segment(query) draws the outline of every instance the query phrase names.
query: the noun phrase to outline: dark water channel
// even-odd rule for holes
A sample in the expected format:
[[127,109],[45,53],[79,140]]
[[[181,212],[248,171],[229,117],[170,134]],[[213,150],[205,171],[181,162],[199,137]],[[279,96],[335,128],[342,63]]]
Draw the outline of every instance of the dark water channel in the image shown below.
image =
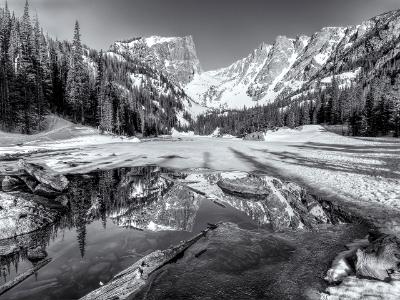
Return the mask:
[[[319,232],[297,233],[293,232],[274,235],[268,225],[262,212],[255,206],[231,201],[221,205],[166,180],[163,174],[167,174],[172,179],[185,177],[180,173],[156,167],[138,167],[106,171],[70,177],[70,186],[67,194],[70,204],[69,212],[55,225],[23,237],[27,247],[41,247],[52,261],[38,272],[0,297],[0,299],[27,299],[31,300],[78,299],[110,280],[113,276],[139,259],[155,250],[167,248],[193,236],[205,228],[207,223],[230,222],[237,224],[239,229],[269,235],[265,240],[248,240],[244,237],[234,243],[221,244],[210,242],[210,249],[198,260],[193,260],[194,251],[202,251],[201,244],[188,252],[186,257],[174,265],[168,267],[164,273],[154,280],[150,293],[138,295],[139,298],[158,299],[202,299],[302,299],[303,285],[324,288],[322,277],[337,251],[342,250],[344,245],[353,239],[364,236],[367,229],[361,226],[343,225],[331,229],[325,228]],[[1,278],[0,283],[3,284],[31,267],[33,263],[27,259],[26,251],[22,250],[11,256],[0,257]],[[212,175],[199,175],[211,189],[215,186]],[[247,248],[254,241],[255,248]],[[208,277],[209,272],[213,273],[214,279]]]

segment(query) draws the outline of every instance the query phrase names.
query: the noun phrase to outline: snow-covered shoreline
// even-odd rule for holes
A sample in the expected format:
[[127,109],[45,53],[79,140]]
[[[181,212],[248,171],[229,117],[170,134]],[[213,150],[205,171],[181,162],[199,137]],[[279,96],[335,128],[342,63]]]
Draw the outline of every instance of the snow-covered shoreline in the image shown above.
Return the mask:
[[[339,199],[350,206],[364,209],[369,213],[376,212],[384,215],[388,211],[400,211],[400,142],[395,139],[356,139],[342,136],[326,131],[322,126],[310,125],[299,129],[286,129],[267,133],[265,142],[209,137],[199,137],[191,134],[183,135],[179,138],[150,141],[139,143],[135,140],[126,140],[109,136],[85,136],[59,141],[33,142],[27,145],[19,146],[0,147],[0,155],[21,153],[29,160],[42,163],[61,173],[86,173],[96,169],[108,169],[152,164],[180,169],[205,167],[216,170],[229,171],[261,172],[300,182],[325,198]],[[6,169],[12,170],[14,162],[2,161],[0,165],[0,171]],[[39,149],[53,151],[52,155],[31,152]],[[398,219],[390,221],[393,227],[399,227]]]

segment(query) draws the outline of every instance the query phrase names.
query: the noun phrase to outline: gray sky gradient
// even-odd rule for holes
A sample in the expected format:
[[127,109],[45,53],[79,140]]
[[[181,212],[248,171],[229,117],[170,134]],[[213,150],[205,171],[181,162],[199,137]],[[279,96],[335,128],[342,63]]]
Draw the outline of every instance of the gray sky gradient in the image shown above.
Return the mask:
[[[38,13],[42,26],[52,36],[61,39],[72,39],[74,19],[80,20],[83,42],[91,47],[107,49],[114,41],[134,37],[155,35],[168,36],[193,35],[199,57],[204,70],[225,66],[247,55],[262,42],[272,43],[277,35],[286,35],[292,37],[302,34],[310,35],[325,26],[355,25],[366,19],[387,11],[400,8],[400,0],[30,0],[31,10]],[[19,14],[22,13],[25,0],[8,0],[9,6]]]

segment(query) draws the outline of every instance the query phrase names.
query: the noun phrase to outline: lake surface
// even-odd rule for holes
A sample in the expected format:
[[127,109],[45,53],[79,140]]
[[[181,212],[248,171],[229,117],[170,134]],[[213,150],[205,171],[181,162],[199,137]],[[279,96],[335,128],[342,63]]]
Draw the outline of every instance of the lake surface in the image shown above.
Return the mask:
[[[364,237],[368,228],[362,225],[322,226],[320,230],[311,232],[303,231],[272,232],[266,211],[257,201],[224,194],[215,183],[222,178],[233,178],[244,175],[240,172],[223,173],[204,169],[196,169],[183,172],[151,166],[93,172],[89,174],[69,176],[70,184],[65,196],[69,201],[69,210],[56,225],[16,238],[21,248],[12,255],[0,257],[1,275],[1,285],[35,265],[27,249],[43,250],[52,261],[35,274],[0,297],[0,299],[44,300],[65,299],[78,299],[109,281],[112,277],[144,256],[158,249],[164,249],[190,238],[207,227],[208,223],[229,222],[236,226],[222,238],[203,239],[191,247],[180,260],[165,267],[149,281],[145,294],[139,293],[136,299],[187,299],[193,297],[205,299],[308,299],[303,293],[315,293],[327,287],[323,277],[337,253],[344,250],[344,246],[356,238]],[[6,246],[14,240],[2,240],[0,246]]]
[[[110,280],[112,276],[124,269],[140,258],[155,250],[167,248],[191,237],[205,228],[207,224],[228,221],[247,229],[268,228],[268,224],[263,224],[263,216],[252,216],[242,208],[243,212],[227,204],[223,206],[184,188],[175,185],[161,177],[163,173],[173,177],[185,176],[166,169],[151,167],[125,168],[109,171],[101,171],[81,176],[72,176],[69,190],[66,195],[70,202],[70,212],[55,226],[27,235],[25,244],[30,248],[39,247],[46,251],[52,261],[38,272],[2,296],[1,299],[77,299]],[[12,256],[0,258],[2,276],[1,285],[32,266],[25,249]],[[211,177],[200,173],[196,178],[203,178],[203,182],[212,185]]]

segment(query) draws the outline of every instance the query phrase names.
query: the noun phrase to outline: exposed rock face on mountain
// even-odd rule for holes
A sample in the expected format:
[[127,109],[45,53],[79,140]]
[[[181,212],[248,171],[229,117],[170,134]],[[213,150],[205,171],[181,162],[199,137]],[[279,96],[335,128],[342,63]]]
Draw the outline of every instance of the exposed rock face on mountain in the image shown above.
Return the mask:
[[[284,36],[279,36],[273,45],[263,44],[250,55],[227,68],[216,71],[206,72],[195,78],[191,83],[186,86],[186,92],[194,99],[205,105],[212,107],[233,108],[241,108],[245,105],[249,107],[273,101],[280,95],[298,89],[321,69],[343,37],[345,28],[324,28],[319,32],[315,33],[312,37],[300,36],[295,39],[291,39]],[[232,72],[232,70],[239,70],[242,72]]]
[[126,71],[126,76],[119,80],[114,84],[120,91],[122,96],[126,98],[133,98],[137,97],[137,90],[143,95],[142,98],[148,99],[147,104],[141,107],[142,111],[147,114],[152,114],[154,119],[162,120],[167,119],[174,115],[176,116],[176,125],[181,126],[187,126],[190,120],[205,110],[199,105],[186,95],[183,86],[192,80],[195,75],[201,73],[201,67],[196,52],[193,40],[191,36],[183,37],[165,37],[153,36],[148,38],[137,38],[124,42],[115,42],[105,55]]
[[244,106],[249,107],[270,103],[279,98],[294,98],[301,93],[306,93],[327,85],[331,83],[334,75],[341,86],[348,86],[357,80],[360,72],[367,72],[368,78],[372,79],[376,76],[399,54],[400,48],[399,40],[400,30],[400,11],[393,11],[373,18],[357,26],[341,27],[327,27],[309,37],[302,35],[293,40],[283,36],[278,37],[273,45],[262,44],[247,57],[234,63],[229,67],[214,71],[205,72],[195,76],[193,81],[186,85],[185,90],[187,94],[200,103],[205,106],[213,108],[240,109]]
[[117,42],[112,45],[110,49],[111,55],[118,55],[122,56],[121,59],[127,57],[141,61],[144,61],[154,68],[164,72],[170,76],[177,84],[185,84],[191,81],[195,75],[201,72],[200,62],[198,60],[192,36],[180,37],[165,37],[154,36],[147,38],[140,38],[125,42]]
[[[192,37],[164,37],[154,36],[146,38],[138,38],[123,42],[115,42],[106,54],[120,62],[131,61],[139,62],[142,67],[128,74],[132,86],[147,89],[156,102],[162,95],[172,95],[183,104],[183,109],[176,112],[178,121],[184,125],[189,123],[182,118],[187,111],[193,118],[210,108],[235,109],[267,104],[282,98],[296,99],[300,94],[311,92],[331,84],[334,75],[341,87],[348,86],[358,80],[360,73],[367,74],[367,78],[372,79],[385,69],[400,52],[400,11],[392,11],[368,20],[357,26],[339,27],[326,27],[310,36],[299,36],[294,39],[279,35],[272,45],[263,43],[246,57],[225,68],[204,72],[201,68]],[[143,72],[143,66],[150,68],[151,72]]]

